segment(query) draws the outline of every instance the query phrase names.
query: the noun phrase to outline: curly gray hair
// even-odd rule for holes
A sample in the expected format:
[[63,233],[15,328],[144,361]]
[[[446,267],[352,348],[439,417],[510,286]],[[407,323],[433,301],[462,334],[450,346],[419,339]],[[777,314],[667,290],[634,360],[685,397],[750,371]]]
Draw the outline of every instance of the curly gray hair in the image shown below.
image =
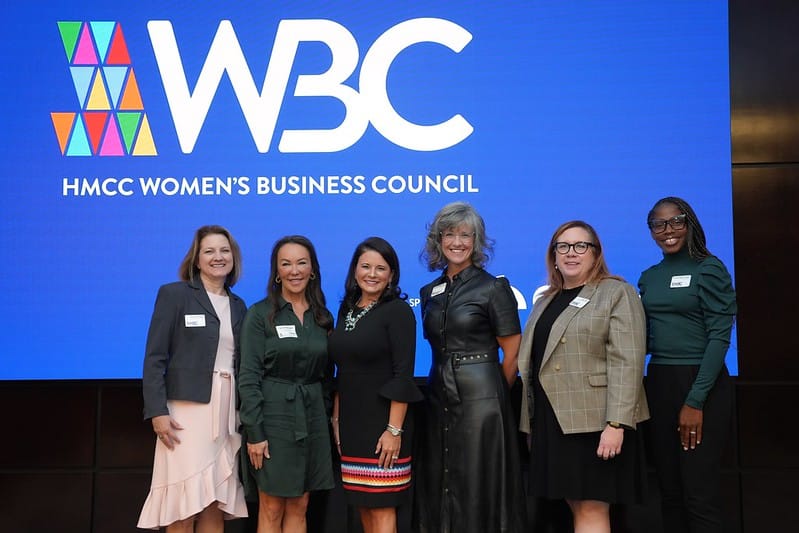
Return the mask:
[[471,263],[482,269],[492,256],[494,241],[486,235],[484,220],[472,206],[466,202],[458,201],[449,204],[440,209],[433,220],[427,227],[428,231],[424,248],[420,254],[420,258],[430,271],[440,270],[447,266],[447,261],[441,246],[441,240],[444,232],[462,226],[470,227],[474,233],[474,239]]

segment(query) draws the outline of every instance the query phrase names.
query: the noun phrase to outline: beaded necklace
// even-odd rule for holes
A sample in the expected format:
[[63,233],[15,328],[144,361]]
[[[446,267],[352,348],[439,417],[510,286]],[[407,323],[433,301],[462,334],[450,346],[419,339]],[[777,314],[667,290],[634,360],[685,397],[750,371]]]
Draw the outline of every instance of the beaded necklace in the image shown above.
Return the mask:
[[353,317],[353,311],[354,310],[350,309],[345,317],[344,331],[348,332],[354,330],[356,325],[361,318],[370,311],[373,306],[377,303],[377,301],[373,301],[359,312],[358,314]]

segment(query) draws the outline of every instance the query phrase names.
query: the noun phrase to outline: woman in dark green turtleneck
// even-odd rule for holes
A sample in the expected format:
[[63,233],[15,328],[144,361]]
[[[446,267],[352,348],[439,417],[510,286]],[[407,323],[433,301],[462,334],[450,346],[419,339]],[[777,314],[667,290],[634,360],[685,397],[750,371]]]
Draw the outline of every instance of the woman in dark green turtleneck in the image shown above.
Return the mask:
[[682,198],[669,197],[658,200],[648,215],[648,225],[653,239],[663,252],[663,260],[642,273],[638,284],[647,319],[647,348],[651,356],[646,387],[650,410],[654,459],[661,490],[664,532],[719,532],[723,529],[719,490],[720,462],[725,443],[729,435],[733,390],[724,362],[730,339],[736,308],[735,293],[730,275],[722,262],[707,250],[704,232],[693,209]]

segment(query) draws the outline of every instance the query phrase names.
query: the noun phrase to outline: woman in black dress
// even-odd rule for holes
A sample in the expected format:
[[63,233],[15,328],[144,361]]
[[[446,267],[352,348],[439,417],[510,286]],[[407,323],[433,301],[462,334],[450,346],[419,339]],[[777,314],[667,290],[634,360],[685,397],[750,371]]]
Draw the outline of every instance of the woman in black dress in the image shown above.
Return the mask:
[[[419,531],[429,533],[523,532],[526,522],[525,503],[519,461],[517,428],[508,399],[508,387],[516,380],[520,327],[516,301],[506,278],[497,278],[483,270],[491,249],[482,217],[468,203],[456,202],[441,208],[430,226],[423,255],[431,271],[444,268],[443,274],[420,290],[424,333],[431,346],[433,361],[429,377],[429,394],[424,411],[424,427],[420,425],[419,464],[423,473],[416,482],[415,521]],[[498,352],[501,347],[504,357],[500,364]]]
[[642,382],[645,351],[645,330],[643,309],[634,287],[608,272],[598,235],[591,226],[581,221],[571,221],[560,226],[553,235],[546,252],[549,287],[531,313],[524,330],[520,351],[519,364],[524,387],[520,428],[531,435],[530,487],[532,495],[542,498],[566,500],[573,514],[575,532],[610,532],[609,503],[632,503],[640,501],[645,475],[640,434],[635,430],[637,423],[649,417]]
[[337,392],[334,398],[332,422],[336,442],[341,458],[342,482],[350,504],[358,508],[365,533],[392,533],[397,531],[396,507],[406,501],[411,481],[411,461],[412,425],[407,413],[408,402],[419,401],[423,397],[413,381],[415,354],[415,317],[399,286],[400,272],[398,258],[392,246],[382,238],[371,237],[359,244],[353,255],[345,283],[345,295],[338,314],[337,325],[329,340],[330,355],[337,367]]

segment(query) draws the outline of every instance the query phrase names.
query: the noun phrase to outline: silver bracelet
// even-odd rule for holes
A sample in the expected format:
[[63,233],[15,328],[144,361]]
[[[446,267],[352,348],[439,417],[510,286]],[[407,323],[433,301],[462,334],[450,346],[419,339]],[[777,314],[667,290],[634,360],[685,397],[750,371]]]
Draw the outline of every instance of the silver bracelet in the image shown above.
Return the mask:
[[389,423],[386,427],[386,431],[388,431],[392,436],[397,437],[401,435],[401,434],[405,431],[401,428],[396,427]]

